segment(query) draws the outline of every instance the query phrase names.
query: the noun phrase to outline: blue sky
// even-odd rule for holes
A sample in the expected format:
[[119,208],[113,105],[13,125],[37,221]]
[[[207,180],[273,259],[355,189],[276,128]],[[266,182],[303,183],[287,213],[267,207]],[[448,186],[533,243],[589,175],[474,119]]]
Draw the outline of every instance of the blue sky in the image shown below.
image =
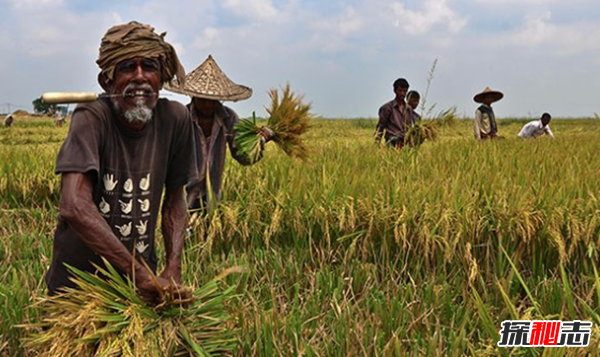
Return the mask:
[[[435,104],[435,112],[455,105],[460,115],[471,117],[476,106],[471,97],[487,86],[503,91],[506,97],[494,105],[498,117],[537,117],[546,110],[556,117],[590,117],[600,112],[600,22],[600,2],[596,0],[372,0],[328,1],[306,0],[129,0],[111,1],[67,0],[0,0],[0,113],[20,106],[31,109],[31,101],[46,91],[101,91],[95,80],[98,70],[95,62],[101,37],[110,26],[134,20],[153,25],[157,32],[167,32],[166,39],[175,46],[186,71],[192,71],[211,53],[232,81],[252,87],[254,96],[246,101],[227,103],[243,117],[251,115],[253,109],[261,116],[268,101],[267,90],[287,84],[313,104],[314,112],[323,117],[376,117],[379,106],[393,97],[392,82],[399,77],[406,77],[414,90],[425,92],[429,70],[437,58],[437,65],[427,99],[427,106]],[[169,98],[187,103],[188,98],[162,91]]]

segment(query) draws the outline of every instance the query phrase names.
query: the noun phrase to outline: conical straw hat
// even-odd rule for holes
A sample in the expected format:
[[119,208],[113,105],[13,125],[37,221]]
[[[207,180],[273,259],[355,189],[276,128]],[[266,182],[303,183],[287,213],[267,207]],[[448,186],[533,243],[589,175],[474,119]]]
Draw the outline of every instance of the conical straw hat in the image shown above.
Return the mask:
[[486,87],[482,92],[475,95],[473,99],[474,99],[474,101],[478,103],[482,103],[484,96],[489,95],[493,96],[492,97],[492,102],[495,102],[503,98],[503,93],[493,90],[488,87]]
[[181,89],[176,79],[165,85],[165,89],[177,93],[199,98],[228,101],[235,101],[247,99],[252,96],[252,89],[243,85],[237,84],[230,80],[219,67],[211,55],[206,59],[202,64],[185,76],[185,85]]

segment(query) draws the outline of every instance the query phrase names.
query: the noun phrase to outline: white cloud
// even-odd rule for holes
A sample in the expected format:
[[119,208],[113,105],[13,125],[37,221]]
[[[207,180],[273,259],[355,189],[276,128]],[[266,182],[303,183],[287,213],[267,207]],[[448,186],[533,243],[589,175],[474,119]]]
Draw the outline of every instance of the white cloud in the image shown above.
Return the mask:
[[[506,5],[512,3],[517,3],[520,5],[538,5],[558,3],[564,3],[564,0],[476,0],[477,3],[488,5]],[[574,0],[570,0],[571,2]]]
[[193,48],[198,48],[196,49],[204,50],[212,48],[219,40],[220,31],[216,28],[212,27],[207,27],[202,31],[201,35],[197,37],[194,41]]
[[447,0],[425,0],[422,11],[416,11],[408,10],[402,2],[393,2],[391,5],[392,10],[398,18],[395,24],[396,27],[400,27],[409,34],[416,35],[422,35],[427,33],[436,25],[446,26],[451,33],[458,33],[466,24],[466,19],[460,16],[447,5]]
[[336,21],[337,30],[340,35],[345,36],[354,34],[358,33],[363,29],[364,21],[354,8],[348,8],[344,14],[339,17]]
[[273,18],[278,15],[278,11],[273,5],[271,0],[225,0],[223,4],[224,8],[232,12],[236,15],[241,17],[253,19],[268,19]]
[[593,50],[593,49],[600,50],[600,46],[597,39],[600,35],[600,25],[594,23],[578,22],[560,25],[552,23],[552,13],[548,11],[539,16],[526,16],[524,22],[523,26],[512,33],[509,38],[509,42],[514,45],[529,48],[546,47],[556,54],[567,55],[571,55]]
[[12,7],[18,10],[35,9],[50,8],[57,7],[62,5],[64,1],[62,0],[6,0]]
[[346,49],[350,44],[348,37],[363,35],[368,18],[362,15],[352,7],[348,7],[343,13],[328,17],[319,16],[305,19],[302,21],[308,29],[307,33],[311,34],[309,40],[304,42],[304,46],[307,46],[306,50],[312,51],[316,50],[325,53],[335,53]]

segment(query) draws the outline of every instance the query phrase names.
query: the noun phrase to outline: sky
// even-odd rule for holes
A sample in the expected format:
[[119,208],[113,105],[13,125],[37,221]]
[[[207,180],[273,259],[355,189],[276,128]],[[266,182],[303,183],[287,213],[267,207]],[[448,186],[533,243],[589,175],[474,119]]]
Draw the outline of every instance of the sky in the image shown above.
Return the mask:
[[[493,105],[497,118],[537,118],[546,111],[555,117],[591,117],[600,112],[600,1],[592,0],[273,0],[0,0],[0,113],[20,109],[32,110],[31,102],[46,91],[102,91],[95,79],[99,70],[95,62],[101,38],[109,27],[134,20],[151,25],[175,47],[186,72],[192,71],[211,54],[230,79],[253,89],[253,96],[248,100],[226,103],[242,117],[266,115],[265,108],[269,103],[268,90],[289,84],[293,91],[304,95],[304,101],[312,103],[313,114],[325,118],[376,118],[379,106],[393,98],[392,82],[403,76],[425,99],[425,111],[432,114],[456,106],[459,116],[472,117],[477,105],[471,98],[487,86],[503,92],[506,97]],[[189,98],[162,90],[161,96],[187,104]]]

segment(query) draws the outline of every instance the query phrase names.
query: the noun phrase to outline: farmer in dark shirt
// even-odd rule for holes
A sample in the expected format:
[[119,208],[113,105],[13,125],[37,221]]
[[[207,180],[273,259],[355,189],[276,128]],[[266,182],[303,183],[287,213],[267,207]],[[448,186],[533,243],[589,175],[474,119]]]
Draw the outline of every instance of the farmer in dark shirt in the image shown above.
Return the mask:
[[[101,70],[97,80],[110,97],[80,105],[74,111],[68,135],[58,154],[56,172],[62,175],[60,210],[54,240],[52,262],[46,277],[49,294],[54,295],[64,287],[74,287],[65,263],[90,273],[95,271],[93,264],[103,267],[103,258],[125,275],[133,279],[141,297],[150,302],[157,302],[160,292],[173,284],[180,294],[187,296],[189,291],[181,285],[181,257],[187,217],[184,194],[184,185],[196,176],[193,130],[188,111],[183,105],[157,97],[162,85],[175,77],[183,79],[185,73],[172,46],[164,41],[164,35],[157,35],[152,27],[135,22],[111,27],[102,39],[97,62]],[[155,273],[157,266],[155,234],[159,211],[162,215],[161,225],[166,255],[165,268],[154,283],[150,272],[143,262]]]
[[379,110],[379,119],[376,128],[376,142],[380,142],[383,135],[387,145],[401,149],[404,145],[404,137],[412,122],[412,108],[406,104],[405,97],[409,87],[408,81],[403,78],[398,78],[393,84],[393,90],[395,94],[395,98],[381,106]]

